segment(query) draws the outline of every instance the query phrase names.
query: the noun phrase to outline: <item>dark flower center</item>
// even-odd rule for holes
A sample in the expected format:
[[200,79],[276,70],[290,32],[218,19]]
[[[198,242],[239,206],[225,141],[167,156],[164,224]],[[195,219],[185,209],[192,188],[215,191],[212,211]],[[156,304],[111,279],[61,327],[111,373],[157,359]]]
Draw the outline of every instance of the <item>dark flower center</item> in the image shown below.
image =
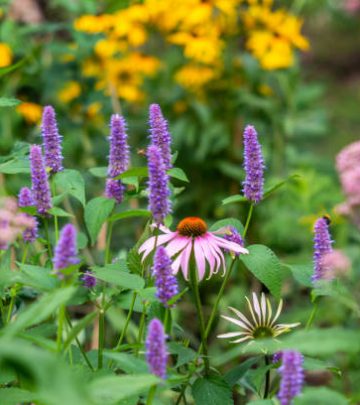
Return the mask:
[[256,339],[272,337],[274,336],[273,330],[272,329],[268,327],[260,326],[255,329],[253,333],[253,337]]
[[178,223],[177,229],[178,233],[183,236],[192,237],[200,236],[206,233],[207,231],[207,226],[205,222],[200,218],[196,217],[187,217],[182,220]]

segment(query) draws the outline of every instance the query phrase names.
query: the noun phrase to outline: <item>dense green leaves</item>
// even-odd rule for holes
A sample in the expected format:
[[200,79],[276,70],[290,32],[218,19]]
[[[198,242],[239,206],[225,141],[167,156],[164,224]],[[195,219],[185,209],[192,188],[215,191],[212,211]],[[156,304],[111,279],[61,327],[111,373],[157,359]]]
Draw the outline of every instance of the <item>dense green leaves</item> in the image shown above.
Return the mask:
[[30,166],[29,161],[27,158],[21,157],[16,157],[1,164],[0,165],[0,173],[7,174],[15,174],[26,173],[30,173]]
[[94,267],[93,269],[95,277],[101,280],[126,289],[131,289],[135,290],[143,288],[145,283],[143,278],[135,274],[131,274],[125,271],[121,270],[119,264],[114,264],[103,267]]
[[207,378],[198,378],[194,383],[192,387],[192,391],[196,405],[206,405],[210,404],[215,405],[233,405],[232,395],[232,391],[230,385],[224,380],[218,376],[211,376]]
[[313,273],[313,267],[310,263],[309,265],[286,265],[291,271],[293,275],[297,282],[298,282],[302,285],[308,287],[312,287],[313,285],[311,281],[311,277]]
[[184,171],[180,168],[173,168],[169,170],[168,173],[171,178],[174,178],[180,180],[184,182],[189,182],[189,180],[186,175]]
[[85,183],[83,178],[81,174],[77,170],[65,169],[65,170],[56,174],[55,178],[55,182],[56,186],[62,193],[66,193],[72,196],[80,201],[83,206],[85,206]]
[[21,101],[17,99],[11,98],[0,97],[0,107],[13,107],[19,105]]
[[109,221],[113,222],[119,220],[134,217],[150,217],[151,213],[149,210],[143,209],[132,209],[134,210],[129,210],[125,211],[112,215],[109,219]]
[[294,405],[330,405],[328,404],[335,405],[348,405],[349,403],[347,399],[341,394],[333,390],[326,387],[322,387],[316,388],[307,387],[302,394],[297,397],[294,401]]
[[243,202],[247,201],[246,197],[242,195],[234,195],[229,197],[228,197],[223,200],[222,201],[222,205],[225,205],[239,202]]
[[114,207],[115,203],[114,199],[110,199],[103,197],[98,197],[89,201],[85,207],[85,214],[84,212],[86,226],[90,235],[92,245],[96,242],[97,238],[102,226],[107,219],[110,215]]

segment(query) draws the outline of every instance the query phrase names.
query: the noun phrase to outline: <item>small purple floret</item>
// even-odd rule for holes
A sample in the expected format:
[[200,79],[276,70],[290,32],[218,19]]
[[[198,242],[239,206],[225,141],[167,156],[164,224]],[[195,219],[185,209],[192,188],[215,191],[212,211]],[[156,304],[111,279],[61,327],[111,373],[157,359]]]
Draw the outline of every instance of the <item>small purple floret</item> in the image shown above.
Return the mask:
[[[26,207],[34,205],[34,203],[31,191],[28,187],[24,187],[20,189],[20,190],[18,198],[18,206],[21,207]],[[37,239],[38,235],[38,222],[36,218],[28,214],[23,214],[30,218],[33,218],[35,222],[35,226],[30,228],[26,228],[23,233],[23,240],[26,242],[32,243],[33,242]]]
[[156,296],[159,300],[165,307],[169,307],[168,301],[175,296],[178,292],[178,285],[176,277],[172,273],[171,260],[167,254],[166,249],[161,245],[156,251],[154,258],[154,265],[152,271],[152,273],[155,278],[155,283],[157,290]]
[[[241,246],[242,247],[244,247],[244,241],[242,237],[235,227],[230,227],[229,229],[229,233],[228,233],[224,235],[224,239],[229,240],[227,241],[233,242]],[[238,253],[234,255],[239,257],[239,253]]]
[[168,354],[167,355],[166,341],[166,337],[162,323],[156,318],[151,320],[148,327],[148,331],[146,341],[146,359],[149,366],[150,372],[159,377],[165,380],[166,376],[166,370]]
[[116,202],[120,204],[123,200],[125,191],[126,189],[125,187],[120,180],[111,179],[107,179],[106,182],[105,192],[105,196],[108,198],[114,198]]
[[97,282],[96,278],[94,276],[90,270],[86,270],[88,271],[85,271],[81,278],[82,282],[83,280],[83,285],[87,288],[92,288],[96,286]]
[[40,214],[45,214],[52,206],[51,196],[49,183],[48,179],[48,175],[46,171],[42,155],[41,147],[37,145],[32,145],[30,149],[30,165],[31,169],[32,191],[32,196],[38,212]]
[[43,111],[41,128],[42,132],[43,142],[45,154],[45,166],[51,168],[51,173],[55,173],[63,170],[62,161],[63,161],[61,141],[62,137],[59,133],[56,118],[56,114],[54,108],[51,106],[45,106]]
[[169,178],[167,174],[159,147],[154,145],[150,145],[147,152],[149,173],[149,180],[148,184],[149,196],[149,209],[152,213],[154,220],[156,224],[163,224],[166,216],[171,213],[171,203],[169,199],[170,193],[169,184]]
[[243,183],[243,195],[250,201],[257,203],[261,201],[263,197],[264,173],[264,169],[265,169],[261,146],[258,140],[257,132],[253,126],[249,125],[245,128],[244,135],[244,158],[245,180]]
[[157,104],[151,104],[149,110],[150,136],[151,140],[151,144],[155,145],[159,147],[161,152],[166,171],[172,168],[171,159],[171,136],[169,132],[167,120],[163,116],[160,106]]
[[288,350],[282,352],[282,364],[277,371],[280,373],[281,377],[280,387],[278,395],[279,400],[281,405],[291,405],[293,398],[300,394],[301,392],[304,380],[303,363],[303,356],[299,352]]
[[321,217],[315,222],[314,231],[314,251],[313,256],[314,270],[312,278],[312,282],[326,278],[326,270],[323,265],[322,260],[327,254],[332,252],[332,244],[333,242],[329,230],[329,220],[325,217]]
[[60,270],[79,263],[79,260],[77,254],[77,233],[75,227],[71,224],[66,224],[63,228],[60,235],[57,245],[56,245],[54,257],[53,261],[55,270]]

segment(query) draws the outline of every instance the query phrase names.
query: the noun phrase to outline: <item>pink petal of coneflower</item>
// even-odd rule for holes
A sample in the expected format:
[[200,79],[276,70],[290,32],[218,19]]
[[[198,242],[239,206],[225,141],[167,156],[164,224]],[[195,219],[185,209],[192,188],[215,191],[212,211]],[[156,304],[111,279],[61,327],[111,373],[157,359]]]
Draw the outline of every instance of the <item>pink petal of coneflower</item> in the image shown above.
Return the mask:
[[194,238],[194,254],[197,268],[198,272],[198,277],[199,281],[201,281],[205,275],[206,263],[204,253],[200,243],[198,243],[198,237]]
[[215,264],[215,258],[213,253],[209,247],[204,237],[198,237],[198,244],[202,247],[206,261],[207,260],[209,264],[209,275],[212,275],[214,270]]
[[189,265],[191,252],[192,252],[192,243],[191,243],[187,245],[187,246],[180,254],[181,259],[180,260],[180,264],[182,269],[183,275],[186,280],[188,280]]
[[229,241],[226,240],[220,237],[213,235],[212,234],[213,239],[215,239],[217,243],[218,246],[240,254],[247,254],[249,253],[247,249],[245,248],[244,248],[236,243]]
[[139,253],[145,252],[144,253],[142,260],[146,260],[145,259],[155,247],[155,240],[156,242],[156,247],[157,247],[165,243],[174,238],[177,234],[176,232],[172,232],[172,233],[165,234],[157,236],[157,241],[155,236],[153,236],[144,242],[139,249]]
[[167,254],[171,257],[175,256],[177,254],[186,247],[187,244],[191,242],[191,238],[178,235],[167,244],[166,249]]
[[212,245],[207,235],[203,238],[205,239],[204,244],[206,244],[208,248],[211,252],[211,254],[214,259],[216,263],[212,272],[210,272],[209,278],[212,274],[216,274],[221,266],[222,263],[220,258],[221,252],[217,247]]

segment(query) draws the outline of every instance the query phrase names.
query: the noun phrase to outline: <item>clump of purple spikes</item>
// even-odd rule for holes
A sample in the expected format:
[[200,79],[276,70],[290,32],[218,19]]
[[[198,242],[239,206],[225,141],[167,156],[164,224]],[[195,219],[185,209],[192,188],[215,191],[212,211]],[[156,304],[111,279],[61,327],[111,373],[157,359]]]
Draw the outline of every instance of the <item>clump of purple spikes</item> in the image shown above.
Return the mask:
[[165,218],[171,211],[171,203],[169,199],[170,194],[169,183],[169,177],[168,177],[159,147],[155,145],[150,145],[147,151],[149,174],[148,191],[149,189],[149,208],[152,213],[154,220],[156,224],[163,224]]
[[264,173],[264,167],[265,169],[261,146],[258,140],[257,133],[254,126],[249,125],[245,128],[244,135],[244,167],[246,176],[243,185],[243,193],[246,198],[252,202],[257,203],[261,201],[263,197]]
[[301,393],[304,379],[303,364],[303,357],[300,352],[288,350],[282,352],[282,365],[278,370],[281,376],[280,388],[279,391],[278,396],[281,405],[290,405],[294,397]]
[[63,161],[61,141],[62,137],[59,133],[56,118],[56,114],[54,108],[51,106],[45,106],[43,111],[41,128],[42,132],[43,142],[45,154],[45,163],[46,167],[50,167],[52,174],[63,170],[62,161]]
[[83,280],[83,285],[87,288],[92,288],[96,286],[97,282],[96,278],[94,276],[90,270],[86,270],[88,271],[85,271],[81,278],[82,282]]
[[151,140],[151,144],[158,146],[160,148],[166,171],[172,168],[171,159],[171,136],[169,132],[167,120],[163,116],[160,106],[157,104],[151,104],[149,110],[150,136]]
[[[26,207],[34,205],[34,203],[31,191],[28,187],[24,187],[20,189],[20,190],[18,198],[18,203],[19,207]],[[35,226],[30,228],[26,228],[23,233],[23,240],[26,242],[32,243],[33,242],[37,239],[38,235],[38,222],[35,217],[32,217],[32,216],[28,214],[23,214],[30,218],[33,218],[35,222]]]
[[126,123],[124,118],[117,114],[111,116],[111,122],[110,127],[111,127],[109,139],[110,147],[108,171],[108,179],[106,183],[105,195],[109,198],[114,198],[117,203],[121,203],[124,197],[125,187],[121,182],[121,180],[115,180],[114,177],[116,177],[128,169],[129,163],[129,147],[127,143]]
[[30,149],[30,163],[31,169],[32,191],[32,196],[38,212],[40,214],[45,214],[52,206],[51,196],[49,183],[48,179],[48,175],[46,171],[44,163],[42,154],[41,147],[37,145],[32,145]]
[[[156,251],[154,258],[154,265],[152,271],[152,273],[155,278],[155,283],[157,290],[156,296],[159,300],[165,307],[169,307],[168,301],[175,296],[178,292],[178,286],[176,277],[172,273],[171,260],[167,254],[166,249],[161,245]],[[170,305],[174,307],[174,304]]]
[[163,326],[160,320],[155,318],[150,321],[148,328],[148,331],[146,339],[146,359],[149,366],[150,371],[155,375],[165,380],[166,376],[167,357],[168,357],[166,345],[166,337]]
[[[231,227],[233,226],[229,227],[229,233],[228,233],[224,235],[224,239],[229,240],[227,241],[233,242],[243,247],[244,247],[244,241],[242,237],[235,227]],[[239,254],[235,254],[235,256],[239,256]]]
[[79,260],[77,256],[77,233],[75,228],[73,224],[68,224],[63,227],[58,242],[56,246],[55,251],[53,262],[55,270],[59,270],[64,269],[72,265],[79,263]]
[[332,252],[332,244],[333,242],[329,230],[329,220],[325,217],[321,217],[315,222],[314,231],[314,251],[313,256],[314,270],[312,278],[312,281],[322,280],[326,274],[326,270],[322,262],[323,257],[328,253]]

